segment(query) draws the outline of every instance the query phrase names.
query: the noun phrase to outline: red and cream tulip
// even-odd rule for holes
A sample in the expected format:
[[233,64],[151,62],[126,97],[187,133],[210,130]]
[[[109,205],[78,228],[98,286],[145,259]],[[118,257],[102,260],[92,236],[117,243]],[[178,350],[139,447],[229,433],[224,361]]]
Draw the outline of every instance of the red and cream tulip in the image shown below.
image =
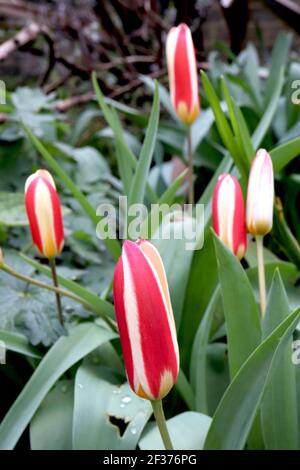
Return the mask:
[[137,395],[150,400],[158,400],[167,395],[177,379],[179,367],[179,356],[175,325],[166,276],[162,260],[157,250],[150,242],[140,240],[136,242],[126,241],[123,246],[122,255],[117,264],[114,277],[114,303],[127,375],[130,386]]
[[247,197],[246,219],[248,231],[255,236],[263,236],[271,231],[273,223],[274,197],[274,180],[272,160],[268,152],[264,149],[260,149],[257,153],[255,159],[253,160],[249,177]]
[[50,173],[45,170],[39,170],[27,178],[25,186],[25,203],[33,242],[41,255],[47,258],[53,258],[61,252],[64,244],[64,232],[63,225],[60,202],[57,193],[54,181]]
[[245,256],[247,248],[247,234],[245,220],[245,212],[244,201],[241,187],[237,180],[229,174],[222,174],[219,178],[218,182],[214,190],[213,197],[213,226],[216,233],[226,246],[240,259]]
[[187,124],[192,124],[198,116],[200,110],[198,84],[197,68],[196,63],[195,51],[193,42],[191,32],[186,24],[181,24],[177,27],[173,27],[168,33],[166,45],[166,50],[168,69],[171,100],[176,113],[181,120]]

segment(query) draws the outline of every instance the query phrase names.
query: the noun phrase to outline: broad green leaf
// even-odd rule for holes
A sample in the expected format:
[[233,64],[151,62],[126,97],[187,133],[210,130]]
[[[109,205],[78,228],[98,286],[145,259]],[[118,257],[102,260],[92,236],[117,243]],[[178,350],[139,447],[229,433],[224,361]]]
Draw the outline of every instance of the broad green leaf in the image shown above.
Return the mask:
[[195,220],[188,215],[179,212],[168,213],[164,218],[162,223],[154,234],[151,240],[158,250],[162,258],[165,268],[168,281],[176,325],[179,330],[182,317],[182,312],[184,299],[193,253],[193,248],[189,246],[194,240],[189,239],[188,234],[195,232]]
[[[128,385],[118,386],[116,379],[111,372],[100,367],[89,363],[85,360],[77,372],[76,376],[75,385],[73,431],[73,447],[77,450],[94,450],[117,449],[121,450],[135,449],[141,433],[144,427],[152,413],[151,406],[149,402],[140,398],[132,392]],[[127,428],[121,438],[120,431],[117,425],[118,419]]]
[[[290,450],[297,449],[298,443],[297,401],[296,394],[295,366],[292,362],[292,338],[290,338],[282,352],[268,386],[262,403],[261,416],[262,426],[265,445],[267,450]],[[265,338],[284,320],[290,315],[290,309],[286,293],[278,269],[275,273],[268,299],[268,303],[266,312],[262,327],[263,333],[263,338]]]
[[25,336],[18,333],[13,332],[4,330],[0,330],[0,341],[4,342],[7,350],[16,352],[26,356],[36,358],[40,358],[41,356],[37,349],[33,347]]
[[257,150],[262,142],[265,136],[269,129],[277,109],[282,89],[284,82],[284,69],[280,67],[279,71],[276,71],[276,87],[274,87],[271,98],[265,111],[255,131],[252,136],[253,147]]
[[160,224],[159,215],[163,205],[172,206],[178,190],[181,187],[188,172],[187,168],[178,176],[166,190],[159,199],[156,204],[151,207],[150,214],[145,218],[141,224],[140,229],[140,238],[145,239],[151,238],[154,234]]
[[200,323],[194,339],[191,357],[190,370],[190,379],[194,390],[195,396],[196,410],[203,413],[208,414],[207,395],[206,364],[206,360],[207,348],[209,340],[209,336],[211,329],[213,317],[216,306],[220,300],[220,289],[218,287],[213,294]]
[[[175,450],[201,450],[203,446],[210,424],[211,418],[203,414],[192,412],[184,412],[166,421],[171,440]],[[139,447],[143,450],[164,450],[164,446],[159,432],[156,425],[148,427],[139,442]]]
[[[35,148],[40,153],[51,168],[61,179],[66,186],[77,200],[83,209],[90,218],[95,225],[99,222],[99,218],[96,214],[96,210],[89,202],[83,193],[79,190],[77,186],[64,170],[61,167],[54,158],[32,132],[29,127],[24,124],[24,128],[27,136]],[[103,240],[108,250],[111,254],[114,259],[117,260],[121,253],[121,249],[118,241],[114,239],[107,238],[104,233]]]
[[219,278],[227,331],[230,372],[232,378],[234,377],[242,365],[259,343],[261,339],[261,331],[259,313],[258,307],[249,281],[245,272],[241,264],[226,246],[221,241],[214,233],[215,248],[218,264]]
[[72,450],[72,430],[73,408],[74,382],[70,380],[62,380],[57,382],[55,386],[46,396],[39,407],[30,424],[30,438],[31,450]]
[[271,155],[275,172],[279,172],[289,163],[295,158],[300,155],[300,137],[299,137],[292,140],[281,145],[276,147],[270,151],[270,155]]
[[93,73],[92,78],[93,85],[99,105],[102,111],[107,122],[113,131],[116,142],[115,141],[116,150],[116,154],[119,172],[123,183],[125,193],[128,197],[129,192],[130,184],[132,177],[132,165],[128,165],[128,157],[131,164],[132,162],[132,158],[130,149],[127,146],[124,140],[123,131],[118,117],[116,111],[111,109],[106,103],[103,95],[98,84],[96,75],[97,74]]
[[177,390],[185,402],[189,409],[189,410],[194,411],[195,409],[195,399],[193,391],[191,386],[184,373],[180,367],[178,376],[175,385],[174,385]]
[[207,402],[208,412],[209,416],[213,416],[230,382],[230,374],[228,360],[228,348],[226,343],[222,342],[215,342],[215,341],[208,344],[206,358],[206,378]]
[[214,89],[205,72],[201,71],[201,75],[203,83],[203,86],[207,95],[207,97],[214,113],[217,127],[224,144],[231,154],[232,158],[236,155],[237,151],[237,147],[232,131],[224,113],[220,105],[219,99]]
[[[132,171],[135,171],[137,166],[137,159],[125,141],[120,121],[115,111],[110,109],[104,97],[98,84],[96,73],[93,71],[92,78],[92,82],[99,106],[103,112],[105,118],[112,130],[115,138],[116,154],[120,174],[126,194],[129,196],[132,180]],[[151,202],[156,202],[157,198],[150,185],[146,183],[147,196]],[[107,101],[111,104],[111,99]]]
[[62,375],[66,371],[99,345],[116,337],[116,334],[110,331],[91,323],[82,323],[73,328],[70,332],[68,336],[61,337],[46,354],[20,394],[5,416],[0,427],[0,449],[13,449],[43,400],[51,388]]
[[202,141],[207,135],[211,128],[214,122],[214,115],[212,109],[205,109],[200,112],[199,116],[192,126],[191,128],[192,150],[193,154],[196,151]]
[[233,100],[230,95],[230,93],[225,80],[224,77],[221,77],[221,83],[223,94],[227,104],[230,119],[231,123],[236,139],[239,150],[239,155],[233,155],[232,157],[234,160],[242,175],[242,176],[246,177],[247,175],[248,169],[252,160],[254,152],[248,128],[244,118],[239,108]]
[[264,104],[265,108],[268,107],[271,102],[276,94],[276,90],[278,86],[278,74],[281,69],[284,71],[288,60],[289,54],[290,49],[292,41],[292,35],[282,32],[280,32],[278,36],[273,49],[268,78],[266,83],[265,90],[266,88]]
[[158,87],[155,88],[154,97],[152,109],[145,137],[135,172],[132,182],[128,205],[139,203],[143,203],[146,184],[151,163],[155,145],[159,119],[159,98]]
[[187,372],[189,369],[189,359],[195,335],[202,317],[209,302],[212,294],[217,282],[217,269],[216,260],[211,231],[207,230],[204,237],[204,244],[203,248],[194,252],[185,294],[181,325],[179,331],[179,343],[181,347],[181,362],[183,369]]
[[[225,393],[215,413],[206,439],[204,449],[209,450],[217,449],[220,450],[236,450],[243,449],[257,413],[266,388],[270,380],[273,368],[290,338],[299,321],[300,315],[300,309],[297,309],[276,328],[252,353],[235,376]],[[245,331],[243,327],[241,337]]]

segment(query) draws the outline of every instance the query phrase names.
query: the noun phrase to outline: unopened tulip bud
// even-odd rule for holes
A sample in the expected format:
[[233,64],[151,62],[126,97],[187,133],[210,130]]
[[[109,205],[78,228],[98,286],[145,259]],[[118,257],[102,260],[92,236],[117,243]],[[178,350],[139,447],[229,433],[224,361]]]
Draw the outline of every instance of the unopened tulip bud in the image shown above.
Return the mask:
[[0,247],[0,267],[1,269],[4,265],[4,258],[2,249]]
[[213,197],[213,209],[212,213],[213,217],[213,227],[218,236],[229,249],[240,259],[245,256],[247,248],[247,234],[245,220],[245,212],[244,201],[241,187],[237,180],[229,174],[222,174],[219,178],[218,182],[214,190]]
[[175,325],[166,276],[161,257],[155,247],[147,241],[139,241],[135,242],[125,241],[122,254],[117,264],[114,277],[114,303],[127,375],[130,386],[137,395],[150,400],[157,400],[162,398],[170,391],[176,380],[179,368],[179,356]]
[[41,255],[47,258],[52,258],[59,254],[62,250],[64,242],[64,233],[60,202],[56,190],[54,181],[50,173],[45,170],[39,170],[28,178],[25,185],[25,203],[33,242]]
[[186,24],[181,24],[177,27],[173,27],[168,34],[166,46],[166,50],[168,69],[171,100],[176,113],[183,122],[187,124],[192,124],[198,116],[200,110],[198,84],[198,79],[195,52],[192,37],[190,30]]
[[253,160],[249,177],[247,197],[246,219],[248,231],[255,236],[262,236],[271,231],[273,223],[274,197],[274,180],[272,160],[268,152],[264,149],[260,149],[257,153],[255,159]]

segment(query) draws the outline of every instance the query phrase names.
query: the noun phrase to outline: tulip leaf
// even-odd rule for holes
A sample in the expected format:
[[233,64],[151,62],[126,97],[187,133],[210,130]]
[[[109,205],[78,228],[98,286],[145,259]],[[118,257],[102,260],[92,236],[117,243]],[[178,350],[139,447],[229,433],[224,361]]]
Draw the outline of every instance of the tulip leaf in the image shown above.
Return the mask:
[[190,367],[190,377],[191,383],[195,392],[195,398],[196,410],[203,413],[208,414],[207,394],[206,363],[206,356],[209,339],[209,335],[211,330],[212,322],[216,306],[220,299],[220,289],[217,287],[207,307],[196,333],[193,344]]
[[181,186],[188,172],[187,168],[178,176],[166,190],[159,199],[156,204],[152,207],[149,215],[143,221],[140,227],[140,238],[145,239],[151,239],[155,232],[158,228],[160,222],[158,217],[159,213],[162,209],[162,205],[172,206],[178,190]]
[[169,286],[171,299],[172,303],[177,330],[179,329],[182,317],[182,312],[185,292],[187,284],[193,253],[193,248],[188,247],[191,241],[186,234],[195,232],[195,219],[180,212],[175,212],[166,214],[161,224],[153,235],[152,242],[158,250],[162,258],[165,268]]
[[273,47],[271,61],[268,78],[267,80],[265,89],[266,89],[264,104],[265,108],[269,106],[270,102],[273,101],[278,85],[278,73],[281,69],[284,70],[288,61],[289,53],[292,42],[292,34],[287,34],[283,32],[280,32]]
[[[298,443],[298,431],[297,408],[295,366],[292,362],[292,338],[290,338],[282,352],[275,369],[274,370],[263,400],[261,414],[262,426],[265,445],[267,450],[290,450],[297,449]],[[265,338],[284,320],[290,315],[290,308],[283,283],[280,276],[279,270],[276,270],[269,295],[266,313],[263,323],[263,338]]]
[[216,124],[221,137],[225,146],[229,151],[233,159],[238,151],[234,136],[231,129],[224,112],[223,111],[220,104],[219,99],[212,85],[205,72],[201,70],[201,75],[205,91],[210,104],[215,116]]
[[[300,315],[300,310],[299,308],[280,323],[280,324],[252,353],[244,363],[227,389],[215,413],[206,439],[204,448],[207,450],[241,450],[243,449],[262,400],[266,388],[271,378],[273,369],[277,361],[281,356],[284,349],[299,321]],[[240,333],[241,337],[246,331],[245,326]]]
[[215,248],[218,265],[219,279],[221,287],[221,292],[227,331],[230,372],[232,378],[235,376],[241,366],[260,342],[261,338],[261,331],[258,307],[253,293],[251,285],[241,264],[226,246],[221,241],[214,233]]
[[144,195],[150,167],[156,142],[156,138],[159,120],[159,97],[158,86],[156,85],[154,96],[153,104],[145,137],[138,162],[135,171],[131,185],[131,190],[129,195],[128,206],[129,208],[132,204],[143,203],[144,201]]
[[270,155],[271,155],[275,172],[279,172],[289,163],[295,158],[300,155],[300,137],[297,138],[282,144],[276,147],[270,151]]
[[102,344],[116,337],[115,333],[91,323],[82,323],[71,329],[68,335],[60,338],[46,354],[21,392],[5,416],[0,426],[0,449],[7,450],[14,448],[19,439],[46,395],[62,374],[97,347]]
[[[128,384],[119,386],[113,374],[108,370],[90,363],[87,358],[77,371],[75,382],[75,393],[73,427],[73,448],[77,450],[103,450],[107,449],[116,450],[131,450],[135,449],[140,436],[146,424],[152,413],[150,402],[142,399],[132,392]],[[125,430],[121,437],[117,422],[122,423]]]
[[[115,140],[117,162],[120,175],[123,183],[125,193],[128,197],[130,187],[130,183],[132,178],[132,161],[134,161],[134,156],[131,155],[131,151],[127,146],[124,140],[122,127],[118,117],[116,111],[111,109],[106,103],[104,97],[98,84],[97,77],[94,71],[92,77],[93,85],[98,102],[101,109],[107,122],[113,131]],[[129,158],[130,164],[127,163]]]
[[31,450],[72,450],[72,430],[73,410],[74,382],[70,380],[62,380],[57,382],[54,388],[47,394],[34,416],[30,424],[30,444]]
[[[201,450],[203,446],[211,421],[210,417],[200,413],[194,412],[184,412],[166,421],[171,440],[175,450]],[[139,442],[139,447],[143,450],[165,450],[159,431],[156,425],[152,426],[148,425],[145,432]]]
[[253,158],[254,152],[248,128],[243,115],[241,111],[237,105],[232,99],[224,77],[221,77],[221,83],[223,94],[225,98],[227,105],[232,127],[234,132],[239,150],[240,157],[236,156],[235,159],[236,164],[242,175],[246,178],[250,164]]
[[177,379],[175,385],[174,385],[177,390],[187,405],[190,411],[195,410],[195,399],[193,391],[191,386],[182,369],[180,367]]
[[6,350],[13,351],[29,357],[38,358],[42,357],[38,350],[29,343],[28,339],[24,335],[17,333],[5,330],[0,330],[0,342],[4,342]]
[[264,113],[255,131],[252,136],[253,147],[257,150],[262,142],[265,136],[268,131],[273,119],[278,106],[279,101],[281,94],[282,89],[284,82],[284,70],[282,66],[276,73],[276,87],[274,87],[272,96]]
[[185,293],[181,323],[179,331],[179,343],[181,347],[181,363],[184,370],[189,370],[189,359],[195,335],[202,317],[209,302],[212,294],[217,282],[217,271],[216,260],[212,238],[210,230],[206,230],[204,236],[204,245],[202,249],[193,252],[193,256]]

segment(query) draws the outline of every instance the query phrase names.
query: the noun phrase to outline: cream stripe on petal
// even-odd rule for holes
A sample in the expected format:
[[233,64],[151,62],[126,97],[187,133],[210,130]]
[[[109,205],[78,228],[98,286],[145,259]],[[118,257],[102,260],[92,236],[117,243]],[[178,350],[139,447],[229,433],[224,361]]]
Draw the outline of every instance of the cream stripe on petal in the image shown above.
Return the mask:
[[42,169],[36,171],[36,176],[46,179],[53,187],[55,190],[56,188],[55,183],[53,178],[51,174],[46,170]]
[[140,244],[139,247],[144,255],[151,268],[154,275],[162,297],[168,317],[168,321],[170,328],[173,346],[176,356],[178,366],[179,364],[179,352],[177,338],[176,327],[171,303],[167,279],[164,267],[159,253],[155,246],[150,243],[145,241]]
[[28,189],[30,184],[31,184],[33,180],[35,180],[37,176],[36,177],[36,173],[35,173],[31,175],[26,179],[25,186],[25,193],[26,193]]
[[53,210],[51,198],[47,185],[44,183],[42,179],[39,179],[35,189],[35,213],[37,218],[43,249],[43,254],[47,257],[53,257],[57,251],[55,235],[53,215]]
[[174,379],[171,371],[167,370],[165,370],[161,378],[161,380],[159,394],[160,397],[163,397],[168,394],[169,390],[170,391],[174,384]]
[[174,70],[175,54],[178,37],[179,32],[179,28],[175,27],[169,31],[167,38],[166,45],[167,62],[170,88],[171,100],[174,107],[175,101],[175,89],[176,87]]
[[224,178],[221,184],[219,190],[217,205],[218,209],[219,231],[219,236],[222,241],[233,251],[233,225],[234,221],[235,201],[235,185],[230,176],[229,175]]
[[130,341],[133,364],[134,388],[137,393],[141,384],[144,391],[150,398],[154,398],[151,392],[146,375],[144,361],[142,352],[141,341],[139,326],[137,301],[136,301],[133,280],[129,262],[126,253],[126,248],[122,255],[124,275],[124,301],[126,316],[126,322]]

